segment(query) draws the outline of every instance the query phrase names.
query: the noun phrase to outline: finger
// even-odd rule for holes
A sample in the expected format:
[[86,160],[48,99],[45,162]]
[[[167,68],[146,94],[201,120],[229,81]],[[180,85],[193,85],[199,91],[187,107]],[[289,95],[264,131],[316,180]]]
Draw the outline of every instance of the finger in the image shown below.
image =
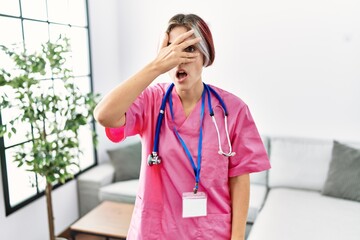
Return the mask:
[[194,62],[196,61],[196,58],[182,58],[181,60],[181,64],[184,64]]
[[189,53],[183,52],[179,57],[179,63],[182,64],[194,62],[196,61],[198,56],[200,56],[200,53]]
[[197,57],[200,56],[200,53],[196,53],[182,52],[180,56],[182,58],[187,58],[192,59]]
[[194,30],[192,29],[180,35],[176,38],[172,44],[176,44],[176,45],[181,43],[194,34]]
[[184,49],[192,45],[194,45],[200,42],[203,39],[200,37],[196,37],[198,38],[193,38],[185,41],[178,45],[181,49]]

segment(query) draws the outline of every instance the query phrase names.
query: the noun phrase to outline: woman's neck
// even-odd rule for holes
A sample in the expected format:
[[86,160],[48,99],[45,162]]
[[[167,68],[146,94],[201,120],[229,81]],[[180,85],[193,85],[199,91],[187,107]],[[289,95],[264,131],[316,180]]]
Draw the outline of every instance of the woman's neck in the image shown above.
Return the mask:
[[195,84],[194,84],[192,88],[187,90],[176,90],[178,95],[179,95],[181,101],[186,117],[190,114],[197,103],[200,99],[201,98],[204,87],[202,81],[200,81]]

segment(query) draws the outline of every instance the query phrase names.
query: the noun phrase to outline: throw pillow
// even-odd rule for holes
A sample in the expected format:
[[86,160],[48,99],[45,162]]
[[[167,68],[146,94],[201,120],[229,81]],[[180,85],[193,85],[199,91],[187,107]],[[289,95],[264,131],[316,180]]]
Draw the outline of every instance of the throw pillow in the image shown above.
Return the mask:
[[340,143],[334,140],[334,144],[332,152],[332,158],[329,169],[328,174],[323,190],[323,195],[327,195],[329,196],[352,200],[360,202],[360,149],[356,149]]
[[141,162],[141,142],[137,142],[135,143],[131,143],[127,144],[115,149],[107,150],[110,160],[115,169],[115,181],[121,181],[133,179],[138,179],[140,170]]

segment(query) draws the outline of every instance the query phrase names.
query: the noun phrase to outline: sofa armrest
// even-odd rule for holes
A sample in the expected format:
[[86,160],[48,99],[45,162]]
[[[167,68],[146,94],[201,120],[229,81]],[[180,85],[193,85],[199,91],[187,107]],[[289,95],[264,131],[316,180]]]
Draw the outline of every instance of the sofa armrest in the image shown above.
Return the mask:
[[268,190],[266,185],[252,183],[250,186],[250,199],[248,213],[247,219],[247,223],[253,224],[254,223],[256,218],[263,206],[265,202],[267,196]]
[[92,209],[97,206],[100,202],[98,195],[100,188],[113,182],[114,178],[115,170],[111,163],[105,163],[97,166],[82,174],[77,178],[77,182],[79,203],[80,216],[82,216]]

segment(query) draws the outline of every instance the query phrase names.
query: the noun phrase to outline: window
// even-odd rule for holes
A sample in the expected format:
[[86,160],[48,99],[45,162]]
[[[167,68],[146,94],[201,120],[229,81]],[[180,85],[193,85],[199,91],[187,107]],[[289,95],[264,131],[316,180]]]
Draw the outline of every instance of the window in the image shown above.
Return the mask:
[[[70,63],[73,70],[74,80],[82,91],[92,91],[92,82],[91,65],[89,47],[89,32],[87,16],[87,0],[0,0],[0,29],[2,33],[0,37],[0,45],[8,46],[12,44],[25,43],[26,50],[32,52],[40,49],[42,44],[49,40],[56,40],[60,34],[70,39],[72,53],[72,57]],[[29,139],[21,133],[31,128],[31,124],[27,123],[23,123],[17,127],[17,133],[10,138],[6,136],[0,139],[0,149],[1,171],[6,209],[6,214],[8,215],[43,195],[46,181],[34,173],[26,171],[26,166],[19,168],[13,161],[12,153],[20,146],[31,146],[32,139]],[[88,128],[84,128],[81,134],[80,139],[84,154],[79,164],[81,172],[95,165],[97,162],[90,129],[94,128],[93,122]],[[0,111],[0,123],[4,123],[13,116],[17,114],[16,109],[6,110]],[[45,78],[40,79],[44,85],[49,84],[56,84],[56,79],[52,79],[50,75]],[[7,64],[5,56],[0,54],[0,61],[3,66]],[[6,91],[5,87],[0,87],[0,94],[4,94]]]

